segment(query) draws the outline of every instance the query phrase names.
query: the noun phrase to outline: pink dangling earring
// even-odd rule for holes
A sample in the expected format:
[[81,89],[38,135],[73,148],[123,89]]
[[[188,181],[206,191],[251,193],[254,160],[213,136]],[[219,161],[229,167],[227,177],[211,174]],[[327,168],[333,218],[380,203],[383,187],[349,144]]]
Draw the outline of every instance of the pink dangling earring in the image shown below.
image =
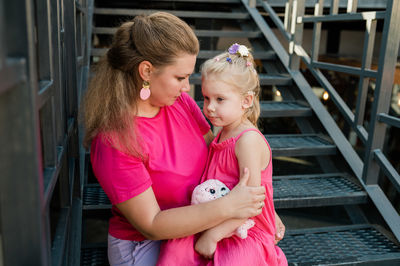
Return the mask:
[[150,86],[149,82],[147,81],[143,81],[142,89],[140,91],[140,98],[143,100],[147,100],[150,96],[151,92],[149,88]]

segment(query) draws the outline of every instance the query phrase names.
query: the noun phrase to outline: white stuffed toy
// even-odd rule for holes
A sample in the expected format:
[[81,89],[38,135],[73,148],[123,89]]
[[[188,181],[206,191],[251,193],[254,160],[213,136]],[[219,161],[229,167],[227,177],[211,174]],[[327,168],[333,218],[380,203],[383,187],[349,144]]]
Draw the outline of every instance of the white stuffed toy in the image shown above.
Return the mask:
[[[191,202],[193,204],[197,204],[207,202],[224,196],[230,192],[229,188],[225,184],[218,180],[214,179],[209,179],[195,187],[195,189],[193,190]],[[252,219],[248,219],[245,223],[238,227],[235,231],[235,235],[243,239],[247,238],[247,231],[255,225],[255,223]]]

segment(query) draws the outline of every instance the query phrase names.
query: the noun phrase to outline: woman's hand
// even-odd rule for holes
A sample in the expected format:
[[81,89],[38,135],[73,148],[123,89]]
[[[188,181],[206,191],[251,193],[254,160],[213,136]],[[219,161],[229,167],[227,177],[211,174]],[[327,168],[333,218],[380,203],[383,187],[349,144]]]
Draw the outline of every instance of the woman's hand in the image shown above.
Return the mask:
[[232,214],[232,218],[248,218],[256,216],[260,214],[264,205],[265,193],[265,187],[261,186],[255,187],[246,186],[250,176],[249,170],[246,168],[244,168],[244,172],[242,177],[237,185],[233,188],[231,192],[226,195],[227,202],[226,206],[230,209]]
[[275,221],[276,227],[275,240],[275,244],[276,244],[281,240],[283,239],[285,232],[285,226],[276,212],[275,213]]
[[212,259],[214,254],[216,250],[217,245],[217,241],[214,240],[211,235],[208,234],[207,231],[203,233],[197,241],[195,245],[195,249],[199,254],[208,259]]

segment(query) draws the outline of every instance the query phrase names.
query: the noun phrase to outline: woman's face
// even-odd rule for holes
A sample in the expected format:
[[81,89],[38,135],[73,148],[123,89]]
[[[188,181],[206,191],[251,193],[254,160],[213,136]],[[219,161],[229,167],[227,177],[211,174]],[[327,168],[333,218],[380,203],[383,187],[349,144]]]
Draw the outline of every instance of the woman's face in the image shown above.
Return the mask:
[[184,53],[176,58],[175,62],[171,65],[165,66],[152,72],[151,77],[149,81],[150,85],[151,94],[149,99],[149,103],[154,106],[165,106],[172,105],[181,94],[183,92],[188,92],[190,88],[189,83],[189,76],[193,73],[195,65],[196,59],[196,55],[192,55]]

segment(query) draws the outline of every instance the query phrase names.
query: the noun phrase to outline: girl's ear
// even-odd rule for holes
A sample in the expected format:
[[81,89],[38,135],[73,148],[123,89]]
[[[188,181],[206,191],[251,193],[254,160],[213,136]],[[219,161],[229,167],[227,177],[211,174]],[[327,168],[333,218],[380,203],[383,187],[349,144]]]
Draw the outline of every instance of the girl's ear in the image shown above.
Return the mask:
[[254,94],[250,93],[245,95],[242,101],[242,108],[245,109],[249,108],[253,106]]
[[143,62],[139,63],[138,69],[140,77],[143,79],[141,80],[149,81],[150,79],[151,74],[153,70],[153,68],[152,64],[148,61],[141,61]]

